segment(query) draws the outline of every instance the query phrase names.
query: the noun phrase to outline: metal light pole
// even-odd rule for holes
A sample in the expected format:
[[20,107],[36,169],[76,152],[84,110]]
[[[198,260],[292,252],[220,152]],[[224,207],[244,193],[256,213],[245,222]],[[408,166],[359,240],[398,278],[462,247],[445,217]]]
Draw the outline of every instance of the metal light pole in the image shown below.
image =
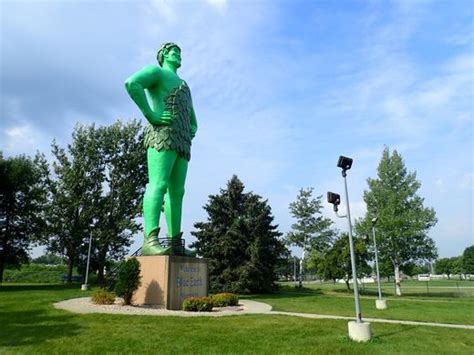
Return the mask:
[[297,278],[296,260],[296,256],[293,257],[294,264],[293,262],[294,266],[294,273],[293,277],[294,277],[295,286],[296,286]]
[[81,290],[88,290],[89,286],[88,283],[88,279],[90,260],[91,250],[92,238],[92,234],[90,234],[89,239],[89,244],[87,261],[86,272],[85,280],[85,284],[81,285]]
[[351,261],[351,266],[353,278],[353,286],[355,302],[356,318],[356,323],[361,323],[362,319],[360,307],[360,302],[358,289],[357,278],[357,273],[356,269],[355,256],[353,242],[352,228],[351,217],[350,213],[349,200],[346,176],[346,169],[342,169],[342,175],[344,179],[346,202],[347,216],[349,228],[349,241]]
[[382,294],[380,281],[380,277],[378,259],[378,253],[376,239],[375,230],[375,226],[377,222],[378,218],[379,217],[375,217],[371,220],[372,224],[372,230],[374,246],[375,254],[375,258],[376,272],[378,287],[378,300],[376,300],[376,308],[379,309],[385,309],[387,308],[386,301],[382,299]]
[[380,281],[380,277],[378,259],[378,254],[376,240],[375,229],[375,225],[377,221],[377,217],[374,217],[372,220],[372,229],[374,246],[375,254],[376,274],[378,286],[378,293],[380,301],[382,299],[382,295]]
[[[341,168],[344,181],[347,213],[345,216],[338,216],[342,218],[347,216],[349,229],[349,242],[351,261],[351,267],[353,278],[353,286],[355,307],[356,317],[356,321],[350,321],[348,324],[348,331],[350,339],[360,342],[364,342],[371,339],[371,330],[370,323],[364,322],[362,320],[357,280],[357,274],[353,240],[349,198],[346,176],[347,176],[347,171],[351,168],[353,160],[351,158],[340,156],[338,162],[337,166]],[[334,205],[334,210],[337,215],[338,207],[337,207],[340,203],[340,195],[328,191],[328,202]]]

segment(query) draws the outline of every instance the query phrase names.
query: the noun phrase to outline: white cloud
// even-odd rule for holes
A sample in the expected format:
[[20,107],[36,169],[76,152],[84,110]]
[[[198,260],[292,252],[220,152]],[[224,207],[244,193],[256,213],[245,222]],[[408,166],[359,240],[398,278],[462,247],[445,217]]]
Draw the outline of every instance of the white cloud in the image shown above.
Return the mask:
[[226,9],[228,1],[226,0],[206,0],[206,2],[217,9],[217,10],[222,11]]
[[45,139],[44,135],[31,125],[27,123],[24,124],[10,127],[5,129],[2,135],[4,136],[2,145],[7,155],[17,155],[22,154],[26,152],[30,155],[34,155],[34,154],[38,148],[45,145]]
[[[467,173],[462,176],[460,180],[460,187],[463,189],[472,190],[470,191],[474,190],[474,174],[472,171],[471,173]],[[474,199],[474,196],[472,196],[473,197]]]

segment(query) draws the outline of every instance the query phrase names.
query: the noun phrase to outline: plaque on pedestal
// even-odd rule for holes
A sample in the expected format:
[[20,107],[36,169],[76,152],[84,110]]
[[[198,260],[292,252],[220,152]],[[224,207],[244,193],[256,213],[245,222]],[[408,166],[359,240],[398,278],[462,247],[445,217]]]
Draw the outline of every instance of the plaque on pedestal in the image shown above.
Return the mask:
[[141,256],[136,258],[140,262],[141,274],[141,285],[134,295],[132,303],[139,305],[161,305],[167,309],[174,310],[180,310],[184,299],[190,297],[200,297],[208,295],[208,264],[206,259],[201,259],[193,257],[177,256]]

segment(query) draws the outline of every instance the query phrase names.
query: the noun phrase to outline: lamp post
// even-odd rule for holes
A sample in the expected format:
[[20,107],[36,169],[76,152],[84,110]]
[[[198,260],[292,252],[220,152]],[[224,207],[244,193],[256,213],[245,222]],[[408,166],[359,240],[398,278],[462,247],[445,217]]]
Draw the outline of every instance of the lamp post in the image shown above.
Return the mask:
[[387,301],[382,298],[382,294],[380,281],[380,277],[378,259],[378,253],[376,241],[375,228],[376,222],[377,224],[378,217],[375,217],[371,220],[372,224],[372,230],[374,246],[375,256],[376,274],[378,286],[378,298],[376,301],[376,308],[380,310],[386,309],[387,307],[386,302]]
[[338,160],[337,166],[342,169],[342,174],[344,181],[346,201],[346,207],[347,213],[344,217],[337,214],[338,210],[338,206],[340,203],[340,195],[328,191],[328,202],[333,204],[336,215],[342,218],[347,217],[349,230],[349,242],[351,261],[351,267],[353,279],[353,285],[355,308],[356,318],[355,322],[351,320],[348,324],[349,337],[354,340],[359,342],[371,340],[371,332],[370,323],[363,322],[361,313],[357,279],[357,274],[353,241],[351,217],[350,212],[349,199],[346,176],[347,176],[347,171],[351,168],[353,160],[350,158],[344,156],[340,156]]
[[293,272],[294,272],[293,275],[293,279],[295,283],[295,287],[296,287],[297,279],[297,273],[296,260],[296,256],[294,256],[293,259],[293,267],[294,265]]
[[81,285],[81,290],[83,291],[88,290],[89,287],[88,282],[89,266],[90,262],[91,248],[92,238],[92,234],[90,234],[89,238],[89,242],[88,253],[86,270],[85,283]]

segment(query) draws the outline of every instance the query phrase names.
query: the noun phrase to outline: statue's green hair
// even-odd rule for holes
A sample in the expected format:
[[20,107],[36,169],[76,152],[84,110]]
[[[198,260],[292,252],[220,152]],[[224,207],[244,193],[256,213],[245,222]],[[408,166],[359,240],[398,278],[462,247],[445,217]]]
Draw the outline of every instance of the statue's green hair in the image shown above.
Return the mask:
[[181,51],[181,48],[176,44],[172,42],[168,42],[161,45],[157,53],[157,59],[160,66],[162,66],[164,54],[170,50],[170,49],[175,47]]

